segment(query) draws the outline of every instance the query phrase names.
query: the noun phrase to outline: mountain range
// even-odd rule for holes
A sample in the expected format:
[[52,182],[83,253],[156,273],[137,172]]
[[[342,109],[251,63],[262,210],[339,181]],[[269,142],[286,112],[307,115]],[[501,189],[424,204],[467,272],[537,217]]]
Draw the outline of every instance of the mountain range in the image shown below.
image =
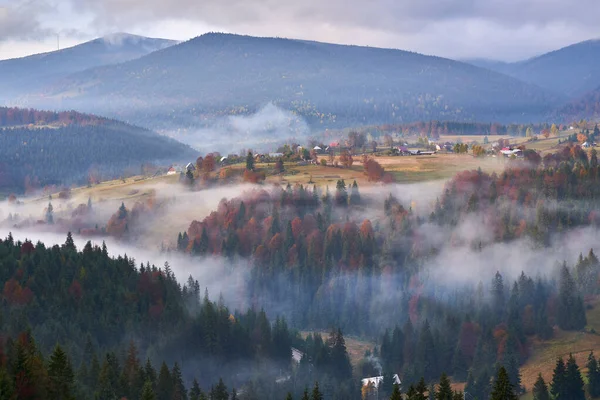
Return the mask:
[[577,98],[600,86],[600,39],[595,39],[578,43],[547,53],[522,61],[511,63],[484,59],[464,60],[474,65],[496,71],[536,85],[559,94],[565,95],[571,98]]
[[[181,43],[121,34],[128,50],[112,51],[111,40],[103,38],[54,53],[0,62],[0,89],[9,86],[7,103],[50,109],[75,109],[107,116],[164,132],[190,132],[225,120],[231,116],[252,114],[271,103],[304,118],[312,128],[322,128],[382,123],[396,123],[420,120],[440,120],[496,122],[537,122],[570,115],[566,110],[574,109],[572,102],[581,103],[587,93],[600,87],[600,71],[595,60],[600,58],[600,41],[590,40],[517,63],[508,63],[481,59],[464,62],[399,50],[330,44],[311,41],[209,33]],[[96,54],[87,62],[76,62],[80,54]],[[44,67],[44,58],[58,60],[51,69]],[[17,68],[18,62],[26,65],[36,78],[31,80],[27,67]],[[12,78],[2,72],[12,65]]]
[[34,92],[40,88],[58,81],[72,73],[95,67],[110,64],[116,64],[135,59],[177,43],[171,40],[150,38],[123,33],[115,33],[83,43],[77,46],[31,56],[0,61],[0,103],[9,101],[26,92]]

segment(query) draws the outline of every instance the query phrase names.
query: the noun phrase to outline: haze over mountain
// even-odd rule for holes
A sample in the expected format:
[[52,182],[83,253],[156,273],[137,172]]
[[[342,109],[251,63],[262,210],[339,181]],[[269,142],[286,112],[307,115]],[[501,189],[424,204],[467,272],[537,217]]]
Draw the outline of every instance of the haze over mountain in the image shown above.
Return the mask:
[[123,33],[115,33],[72,47],[26,57],[0,61],[0,102],[4,102],[25,91],[35,91],[41,86],[48,84],[75,72],[104,65],[120,63],[144,56],[149,53],[172,45],[177,42],[171,40],[151,38]]
[[191,40],[122,64],[100,67],[73,74],[45,89],[42,95],[27,96],[28,106],[74,108],[117,117],[138,124],[165,129],[176,127],[194,129],[208,120],[220,116],[251,113],[270,102],[303,116],[311,125],[320,127],[381,122],[397,122],[426,119],[529,121],[539,119],[560,102],[560,98],[537,87],[504,75],[456,61],[399,50],[337,45],[307,41],[243,36],[227,34],[207,34]]
[[498,61],[481,59],[464,60],[474,65],[486,68],[510,75],[524,81],[572,98],[576,98],[600,86],[600,39],[595,39],[578,43],[526,60],[514,63],[506,63]]
[[189,147],[172,139],[159,135],[152,131],[113,120],[75,112],[63,112],[59,113],[22,109],[0,107],[0,193],[11,191],[21,192],[25,189],[39,188],[46,185],[85,184],[92,174],[95,180],[118,178],[125,175],[139,173],[142,164],[158,162],[162,165],[172,162],[186,162],[195,160],[197,153]]

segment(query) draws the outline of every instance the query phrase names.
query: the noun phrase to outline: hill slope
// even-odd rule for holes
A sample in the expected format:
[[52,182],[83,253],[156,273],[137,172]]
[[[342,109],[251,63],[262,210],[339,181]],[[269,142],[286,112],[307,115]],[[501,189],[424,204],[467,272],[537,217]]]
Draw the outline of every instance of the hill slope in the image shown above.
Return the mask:
[[81,108],[124,118],[135,123],[158,124],[175,119],[185,127],[196,127],[199,121],[208,117],[252,112],[269,102],[291,109],[307,118],[311,124],[321,126],[379,122],[395,122],[424,119],[491,120],[532,120],[543,114],[558,100],[539,88],[500,74],[451,60],[398,50],[338,45],[306,41],[221,34],[207,34],[189,41],[123,64],[92,69],[71,76],[45,91],[44,95],[28,98],[35,104],[48,107]]
[[121,122],[72,112],[52,113],[28,110],[0,108],[0,193],[11,190],[18,191],[54,184],[85,183],[91,173],[101,178],[121,177],[129,168],[137,174],[142,163],[179,161],[195,159],[196,152],[183,144],[145,129],[125,124]]
[[511,63],[505,63],[486,60],[468,60],[469,63],[513,76],[525,82],[531,83],[541,87],[573,98],[577,98],[587,92],[600,86],[600,38],[577,43],[521,62]]
[[150,38],[123,33],[117,33],[100,38],[72,47],[60,50],[26,57],[0,61],[0,101],[6,101],[25,91],[35,90],[42,85],[51,83],[71,73],[99,66],[124,62],[143,56],[151,52],[173,45],[176,41]]

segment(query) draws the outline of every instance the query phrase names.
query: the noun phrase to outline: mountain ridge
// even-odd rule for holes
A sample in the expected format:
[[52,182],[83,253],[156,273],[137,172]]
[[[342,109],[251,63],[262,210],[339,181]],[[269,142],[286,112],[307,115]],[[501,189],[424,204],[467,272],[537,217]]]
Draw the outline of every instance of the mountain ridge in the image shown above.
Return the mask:
[[[32,105],[46,107],[59,100],[67,108],[80,108],[90,112],[93,105],[101,113],[134,122],[146,121],[160,125],[161,121],[178,118],[191,127],[207,116],[231,115],[231,109],[242,109],[251,112],[270,102],[299,113],[313,125],[328,126],[341,122],[345,124],[363,124],[367,122],[393,122],[426,119],[505,120],[538,118],[560,102],[559,97],[535,86],[498,73],[453,60],[395,49],[343,45],[294,39],[266,38],[229,34],[209,33],[124,63],[100,67],[72,74],[39,93],[27,96]],[[173,110],[169,115],[160,112],[161,107]]]

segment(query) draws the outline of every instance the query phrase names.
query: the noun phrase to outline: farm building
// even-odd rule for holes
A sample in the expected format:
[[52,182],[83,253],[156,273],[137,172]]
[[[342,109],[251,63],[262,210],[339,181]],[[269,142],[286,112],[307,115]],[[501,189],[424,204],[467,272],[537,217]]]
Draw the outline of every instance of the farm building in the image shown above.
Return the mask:
[[[384,378],[383,376],[377,376],[375,377],[363,378],[361,381],[363,386],[371,385],[376,389],[377,389]],[[401,385],[401,381],[398,374],[394,374],[393,376],[394,384]]]

